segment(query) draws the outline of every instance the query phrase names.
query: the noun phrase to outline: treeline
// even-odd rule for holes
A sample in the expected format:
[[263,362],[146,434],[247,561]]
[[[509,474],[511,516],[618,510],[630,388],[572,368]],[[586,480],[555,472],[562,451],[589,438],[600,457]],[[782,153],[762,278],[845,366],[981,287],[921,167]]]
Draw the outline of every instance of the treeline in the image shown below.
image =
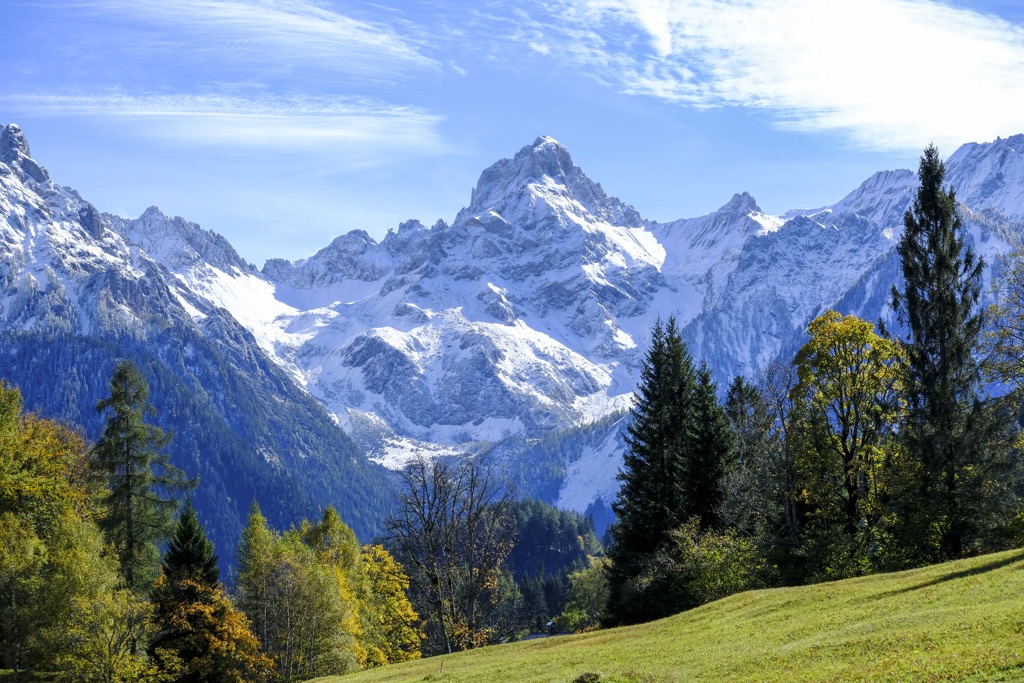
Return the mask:
[[[899,245],[904,289],[892,288],[891,305],[901,331],[899,338],[857,317],[826,311],[808,325],[809,340],[790,363],[775,363],[755,383],[736,377],[722,406],[707,368],[694,365],[673,319],[655,325],[633,412],[607,568],[589,577],[608,596],[604,604],[591,603],[589,616],[608,625],[639,622],[664,616],[749,588],[800,584],[907,568],[1008,548],[1024,541],[1018,440],[1024,370],[1024,262],[1019,254],[1007,272],[987,325],[979,303],[983,264],[966,240],[953,192],[943,187],[945,169],[934,146],[921,157],[919,194],[905,216],[905,229]],[[985,386],[1009,387],[1003,396],[990,396]]]
[[102,435],[91,448],[78,431],[24,412],[19,390],[0,385],[0,667],[20,672],[40,672],[67,681],[292,681],[419,657],[418,619],[405,594],[409,579],[388,552],[376,544],[362,547],[332,507],[318,520],[280,534],[270,529],[257,506],[253,507],[239,550],[240,566],[231,594],[221,579],[215,550],[187,496],[196,483],[171,464],[163,449],[169,437],[143,418],[151,411],[147,387],[136,365],[122,360],[110,380],[110,395],[97,405],[105,420]]

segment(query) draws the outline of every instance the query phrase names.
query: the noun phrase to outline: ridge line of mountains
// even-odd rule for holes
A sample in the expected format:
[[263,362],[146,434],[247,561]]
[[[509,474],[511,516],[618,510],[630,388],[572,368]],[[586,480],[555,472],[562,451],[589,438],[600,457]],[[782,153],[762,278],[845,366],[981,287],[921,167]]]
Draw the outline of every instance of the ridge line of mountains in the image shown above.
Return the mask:
[[[223,236],[152,207],[135,220],[101,213],[74,190],[56,183],[33,157],[21,128],[11,123],[0,134],[0,377],[21,387],[28,408],[79,424],[94,438],[100,427],[95,410],[116,358],[132,358],[144,369],[161,425],[174,431],[174,463],[202,479],[194,500],[219,547],[231,552],[251,501],[258,499],[272,525],[284,528],[332,503],[363,540],[373,537],[390,503],[394,471],[412,456],[489,455],[526,495],[593,515],[599,527],[608,521],[623,449],[622,432],[653,321],[674,314],[694,357],[707,362],[721,387],[738,374],[752,377],[776,358],[789,359],[802,342],[807,322],[829,307],[870,320],[887,319],[888,291],[900,275],[895,247],[918,180],[911,170],[881,171],[832,206],[767,216],[748,193],[739,193],[710,215],[664,223],[649,221],[587,177],[558,142],[546,136],[484,170],[467,206],[449,223],[405,222],[378,242],[361,230],[346,233],[311,257],[294,262],[273,258],[260,270],[245,261]],[[947,180],[957,193],[971,242],[988,264],[986,286],[1024,234],[1024,134],[988,143],[964,145],[947,160]]]

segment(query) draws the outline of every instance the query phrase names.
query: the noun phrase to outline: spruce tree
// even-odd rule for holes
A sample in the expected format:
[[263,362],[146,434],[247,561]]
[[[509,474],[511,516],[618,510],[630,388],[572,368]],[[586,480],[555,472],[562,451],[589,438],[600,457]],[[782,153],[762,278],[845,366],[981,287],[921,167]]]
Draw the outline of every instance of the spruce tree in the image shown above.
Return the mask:
[[923,561],[962,557],[979,531],[979,504],[984,501],[983,483],[992,455],[989,449],[994,428],[980,392],[981,382],[979,365],[974,355],[983,326],[982,311],[978,309],[983,263],[968,246],[954,192],[943,187],[945,167],[935,146],[929,146],[922,155],[918,174],[921,185],[911,208],[905,213],[903,235],[898,246],[905,288],[903,293],[893,286],[892,306],[910,336],[904,344],[907,362],[905,389],[908,413],[907,423],[901,431],[908,457],[915,468],[915,484],[901,500],[908,536],[931,546],[921,548]]
[[668,531],[682,522],[684,517],[683,453],[688,437],[686,431],[691,422],[688,415],[694,394],[696,373],[688,351],[678,332],[674,317],[664,327],[659,320],[654,326],[651,345],[641,372],[641,380],[628,432],[623,468],[618,477],[622,483],[617,499],[611,506],[619,519],[613,529],[614,547],[631,554],[652,552],[666,540]]
[[110,381],[110,396],[97,404],[97,411],[107,415],[102,435],[92,450],[90,467],[108,489],[102,501],[104,512],[100,524],[115,549],[127,586],[144,594],[155,576],[158,559],[158,546],[169,534],[178,504],[175,493],[190,489],[196,483],[187,479],[183,472],[169,463],[169,456],[160,451],[170,440],[162,430],[144,421],[144,417],[155,412],[148,402],[148,388],[137,366],[130,361],[120,360]]
[[162,561],[163,574],[172,580],[191,579],[203,585],[216,586],[219,581],[218,557],[198,518],[190,499],[179,517]]
[[686,472],[685,453],[691,438],[693,401],[696,390],[696,372],[685,344],[680,337],[674,318],[669,318],[667,325],[656,322],[652,332],[652,341],[641,371],[641,380],[628,432],[624,468],[619,475],[622,486],[612,507],[618,519],[612,530],[613,543],[608,551],[613,564],[609,571],[609,620],[613,623],[630,623],[663,616],[660,610],[671,607],[659,602],[656,595],[638,596],[634,591],[637,578],[644,569],[644,562],[668,541],[670,531],[682,523],[687,516],[685,476]]
[[735,437],[725,410],[718,400],[716,386],[705,363],[698,372],[693,401],[691,435],[690,442],[684,453],[683,499],[685,518],[699,518],[701,529],[720,528],[722,524],[722,506],[724,498],[724,481],[727,464],[734,449]]

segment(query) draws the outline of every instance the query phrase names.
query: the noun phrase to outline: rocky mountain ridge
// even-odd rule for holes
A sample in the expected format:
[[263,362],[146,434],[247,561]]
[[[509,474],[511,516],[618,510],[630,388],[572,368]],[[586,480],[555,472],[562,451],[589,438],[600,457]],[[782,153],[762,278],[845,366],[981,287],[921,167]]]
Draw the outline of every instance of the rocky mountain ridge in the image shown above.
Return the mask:
[[270,287],[222,238],[180,218],[170,219],[153,208],[133,222],[100,213],[74,190],[54,183],[30,155],[27,141],[17,126],[9,125],[0,134],[0,334],[5,352],[0,356],[0,378],[21,388],[27,409],[78,425],[93,439],[103,426],[94,406],[110,392],[106,384],[118,359],[130,358],[140,366],[149,383],[158,424],[175,435],[170,450],[174,463],[201,481],[193,499],[228,565],[251,502],[258,500],[280,528],[318,514],[325,504],[334,503],[363,538],[370,539],[377,530],[392,493],[389,474],[369,461],[338,426],[335,418],[262,350],[250,331],[231,313],[172,272],[171,268],[186,269],[216,286],[215,275],[231,272],[230,290],[238,297],[246,293],[240,282]]
[[[376,461],[395,468],[414,455],[491,453],[517,475],[522,493],[533,493],[579,510],[614,497],[622,447],[621,431],[653,320],[676,315],[695,358],[706,361],[723,385],[738,373],[751,376],[799,346],[807,321],[830,306],[873,320],[885,317],[888,292],[898,272],[894,248],[902,229],[902,217],[916,189],[916,175],[908,170],[879,172],[832,206],[765,216],[749,193],[739,193],[710,215],[663,223],[644,220],[636,209],[607,194],[574,165],[568,151],[552,138],[543,137],[483,171],[466,207],[449,223],[405,222],[378,243],[363,231],[348,232],[308,259],[269,261],[260,272],[243,261],[223,237],[152,208],[134,220],[99,214],[70,190],[58,190],[53,219],[71,238],[34,258],[58,271],[67,254],[107,249],[131,255],[132,273],[150,283],[161,306],[147,316],[196,327],[215,345],[220,338],[207,321],[224,319],[228,337],[248,336],[247,353],[266,360],[325,407]],[[1024,223],[1024,135],[965,147],[950,156],[948,176],[962,203],[974,244],[990,262],[1017,243]],[[23,135],[9,126],[0,139],[0,156],[9,172],[2,197],[14,197],[46,171],[31,161]],[[0,207],[6,256],[14,253],[23,197]],[[22,313],[12,318],[7,307],[0,309],[3,326],[39,326],[43,318]],[[27,267],[16,260],[5,269],[11,278],[26,277]],[[79,288],[65,295],[73,303],[89,292]],[[98,255],[97,271],[115,267]]]

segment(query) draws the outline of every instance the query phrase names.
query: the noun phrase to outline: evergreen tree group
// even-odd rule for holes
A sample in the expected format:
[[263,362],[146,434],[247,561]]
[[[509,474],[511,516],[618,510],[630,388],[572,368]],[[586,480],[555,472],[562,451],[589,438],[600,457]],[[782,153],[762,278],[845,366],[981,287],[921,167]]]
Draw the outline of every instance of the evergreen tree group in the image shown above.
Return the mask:
[[613,623],[632,623],[675,613],[686,596],[671,597],[669,589],[646,589],[666,577],[660,575],[660,554],[669,547],[671,531],[694,519],[702,529],[715,529],[720,523],[726,461],[732,449],[733,436],[724,411],[717,400],[717,389],[706,367],[696,369],[673,317],[665,324],[655,322],[649,351],[646,356],[628,434],[621,489],[613,507],[618,520],[612,528],[612,544],[610,550],[608,622]]

